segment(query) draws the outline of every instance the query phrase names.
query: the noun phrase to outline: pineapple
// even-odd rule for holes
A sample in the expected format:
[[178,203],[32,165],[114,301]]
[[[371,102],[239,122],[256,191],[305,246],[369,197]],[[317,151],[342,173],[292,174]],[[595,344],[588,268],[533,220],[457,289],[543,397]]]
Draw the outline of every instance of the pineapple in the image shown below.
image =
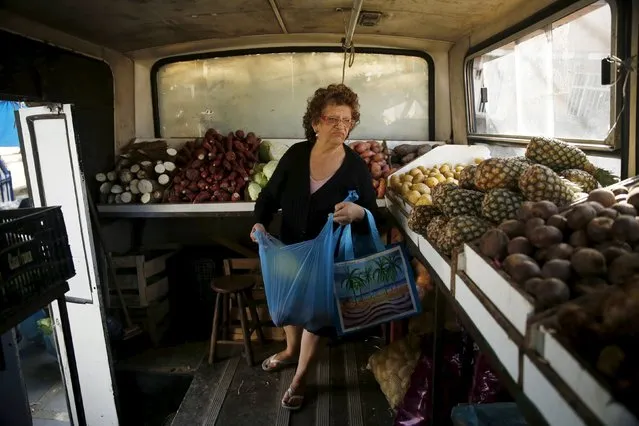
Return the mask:
[[475,178],[475,174],[477,167],[476,165],[470,165],[463,168],[459,175],[459,186],[464,189],[476,189],[474,183]]
[[560,175],[561,176],[578,185],[579,185],[583,192],[589,193],[591,191],[598,188],[599,184],[597,180],[592,175],[587,172],[583,170],[577,169],[568,169],[561,172]]
[[519,188],[526,199],[530,201],[538,201],[547,200],[553,202],[559,207],[569,204],[575,199],[580,190],[578,186],[560,176],[548,167],[540,164],[536,164],[528,168],[521,176],[519,180]]
[[619,180],[608,171],[595,167],[588,159],[585,153],[577,147],[558,139],[541,137],[533,137],[527,146],[525,155],[528,159],[546,166],[557,172],[569,169],[577,169],[585,171],[594,176],[596,180],[604,186],[610,186]]
[[524,200],[522,195],[519,193],[504,189],[495,189],[488,192],[483,199],[481,211],[483,217],[498,224],[509,219],[515,219],[518,211]]
[[473,216],[463,215],[452,218],[447,224],[443,231],[443,235],[441,238],[440,248],[445,254],[450,255],[454,249],[462,245],[467,242],[470,242],[481,237],[488,229],[492,228],[492,225],[484,219]]
[[448,191],[441,201],[439,206],[444,215],[448,217],[453,217],[463,215],[480,216],[482,203],[485,194],[481,192],[465,189],[454,189]]
[[514,158],[490,158],[479,164],[475,173],[475,186],[482,191],[486,191],[497,188],[516,189],[518,184],[518,180],[521,175],[530,165]]
[[440,207],[447,193],[450,191],[458,188],[457,184],[451,183],[444,183],[436,186],[431,190],[431,197],[433,205]]
[[427,226],[435,216],[441,216],[441,212],[436,207],[429,205],[425,205],[423,206],[417,206],[413,208],[410,215],[408,219],[408,226],[412,231],[417,233],[421,235],[426,235]]
[[426,236],[430,241],[436,245],[438,245],[438,241],[442,232],[448,221],[447,217],[443,216],[437,216],[433,218],[427,226],[426,232]]

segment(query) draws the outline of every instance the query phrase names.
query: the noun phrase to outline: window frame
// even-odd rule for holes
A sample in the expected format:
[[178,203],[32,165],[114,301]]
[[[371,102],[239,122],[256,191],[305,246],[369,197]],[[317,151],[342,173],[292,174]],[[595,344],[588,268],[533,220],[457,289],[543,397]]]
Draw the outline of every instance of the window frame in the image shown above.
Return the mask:
[[[164,58],[157,61],[153,64],[150,72],[154,133],[156,138],[161,138],[161,126],[159,112],[157,74],[162,67],[172,63],[206,59],[263,54],[286,53],[344,53],[343,48],[336,46],[280,46],[274,47],[224,50],[192,54],[181,55]],[[428,72],[428,83],[427,87],[428,93],[428,130],[427,141],[433,141],[435,137],[435,70],[433,58],[426,51],[390,48],[358,47],[355,51],[355,56],[359,53],[418,57],[426,61]]]
[[[509,28],[470,48],[467,53],[464,60],[464,84],[467,136],[469,143],[480,143],[525,146],[533,135],[498,135],[475,133],[475,101],[473,79],[473,60],[484,54],[504,46],[514,41],[522,40],[536,31],[549,27],[554,23],[597,2],[599,0],[561,0]],[[609,152],[619,149],[624,145],[623,136],[623,115],[613,132],[612,145],[600,140],[561,138],[565,141],[587,150]],[[611,54],[618,56],[623,44],[622,37],[619,37],[620,21],[619,7],[616,0],[603,0],[609,5],[611,13]],[[622,85],[617,84],[610,94],[610,124],[613,124],[621,109]]]

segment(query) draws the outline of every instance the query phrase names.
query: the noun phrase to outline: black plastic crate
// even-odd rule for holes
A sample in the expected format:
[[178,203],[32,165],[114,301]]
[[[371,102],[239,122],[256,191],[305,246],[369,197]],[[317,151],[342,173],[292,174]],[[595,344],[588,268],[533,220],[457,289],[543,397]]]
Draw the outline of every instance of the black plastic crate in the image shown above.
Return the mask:
[[0,318],[4,316],[54,287],[74,276],[75,271],[62,212],[60,207],[50,207],[46,208],[37,208],[0,210]]

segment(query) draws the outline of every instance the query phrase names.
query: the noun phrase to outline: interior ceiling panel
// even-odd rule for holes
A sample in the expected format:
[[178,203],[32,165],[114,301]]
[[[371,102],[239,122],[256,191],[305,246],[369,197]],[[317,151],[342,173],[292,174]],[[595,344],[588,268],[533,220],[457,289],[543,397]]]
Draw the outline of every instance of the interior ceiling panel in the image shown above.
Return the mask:
[[[268,0],[56,0],[4,0],[5,8],[14,13],[68,33],[123,52],[190,41],[268,34],[282,34],[281,29]],[[372,27],[357,26],[355,34],[373,34],[422,38],[454,42],[478,27],[501,17],[529,0],[364,0],[362,10],[383,12],[380,24]],[[284,23],[289,33],[343,33],[350,16],[351,0],[276,0]],[[539,0],[541,8],[553,0]],[[344,8],[344,12],[337,12],[335,8]]]

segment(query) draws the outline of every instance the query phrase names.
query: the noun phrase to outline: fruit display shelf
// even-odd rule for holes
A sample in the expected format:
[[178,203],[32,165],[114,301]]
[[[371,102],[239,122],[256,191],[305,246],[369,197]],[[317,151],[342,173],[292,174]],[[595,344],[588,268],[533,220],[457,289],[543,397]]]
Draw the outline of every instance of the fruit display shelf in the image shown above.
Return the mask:
[[512,282],[509,276],[499,269],[485,256],[480,253],[476,243],[466,243],[458,261],[458,267],[482,292],[485,296],[512,324],[522,338],[526,333],[528,320],[534,313],[533,299],[518,285]]
[[[493,305],[486,301],[484,296],[474,283],[458,273],[452,280],[450,259],[440,254],[427,239],[419,236],[417,244],[407,235],[408,228],[397,224],[410,251],[416,257],[427,267],[435,284],[436,300],[434,332],[435,350],[434,365],[439,365],[443,363],[440,341],[445,322],[443,313],[447,307],[452,308],[466,330],[488,359],[494,372],[498,375],[500,381],[512,396],[529,424],[540,425],[547,424],[539,411],[524,393],[519,382],[520,374],[520,352],[523,345],[523,339],[511,339],[503,329],[508,326],[508,321]],[[434,400],[430,407],[438,407],[441,394],[438,390],[438,385],[444,382],[441,368],[434,368],[432,380]],[[433,425],[444,419],[437,419],[437,409],[432,413]],[[393,206],[389,203],[389,213],[394,212]]]
[[413,170],[420,167],[427,168],[448,163],[452,165],[457,164],[474,164],[475,159],[480,158],[490,158],[490,153],[489,149],[483,146],[465,145],[442,145],[435,148],[402,167],[388,177],[387,188],[387,198],[391,198],[408,216],[412,210],[412,204],[395,189],[393,188],[392,181],[398,177],[411,172]]
[[[559,352],[551,343],[544,351],[544,337],[552,335],[546,330],[538,330],[533,344],[527,331],[539,316],[534,314],[534,308],[531,298],[510,281],[507,275],[497,269],[483,256],[479,253],[475,244],[467,244],[456,258],[451,259],[439,252],[426,238],[411,231],[406,225],[406,213],[402,207],[395,204],[392,197],[388,197],[388,212],[395,218],[410,250],[419,260],[425,264],[433,276],[437,291],[457,315],[483,353],[487,354],[492,367],[517,403],[530,424],[568,425],[637,424],[621,411],[618,404],[611,408],[609,394],[593,389],[591,395],[583,393],[582,387],[588,385],[578,374],[571,380],[565,379],[583,369],[576,360],[573,366],[565,366],[567,358],[565,354],[553,362],[545,358],[553,351]],[[630,419],[626,422],[611,422],[606,419]],[[441,379],[433,378],[433,383],[441,383]],[[597,403],[591,403],[595,397],[601,397]],[[438,302],[437,309],[442,309]]]
[[[551,369],[572,389],[579,390],[578,395],[580,400],[591,409],[593,413],[603,424],[612,425],[639,425],[639,419],[622,404],[617,401],[606,377],[581,356],[574,346],[563,334],[555,331],[558,313],[559,309],[553,309],[531,321],[529,328],[529,334],[526,340],[528,348],[540,355]],[[588,294],[571,302],[580,306],[586,306],[612,292],[612,288],[606,288],[599,292]]]
[[387,193],[387,209],[397,223],[405,237],[411,241],[414,246],[418,249],[424,258],[428,259],[428,264],[432,270],[446,287],[450,290],[451,286],[451,265],[450,258],[440,253],[430,241],[424,237],[412,231],[407,225],[408,212],[406,212],[404,203],[399,203],[396,197]]
[[[97,209],[101,217],[108,218],[160,218],[183,217],[205,217],[228,216],[248,216],[252,215],[255,206],[255,202],[213,202],[209,203],[192,204],[184,203],[173,203],[144,205],[140,204],[129,205],[123,204],[98,204]],[[378,199],[377,204],[379,208],[386,208],[387,202],[385,199]]]

